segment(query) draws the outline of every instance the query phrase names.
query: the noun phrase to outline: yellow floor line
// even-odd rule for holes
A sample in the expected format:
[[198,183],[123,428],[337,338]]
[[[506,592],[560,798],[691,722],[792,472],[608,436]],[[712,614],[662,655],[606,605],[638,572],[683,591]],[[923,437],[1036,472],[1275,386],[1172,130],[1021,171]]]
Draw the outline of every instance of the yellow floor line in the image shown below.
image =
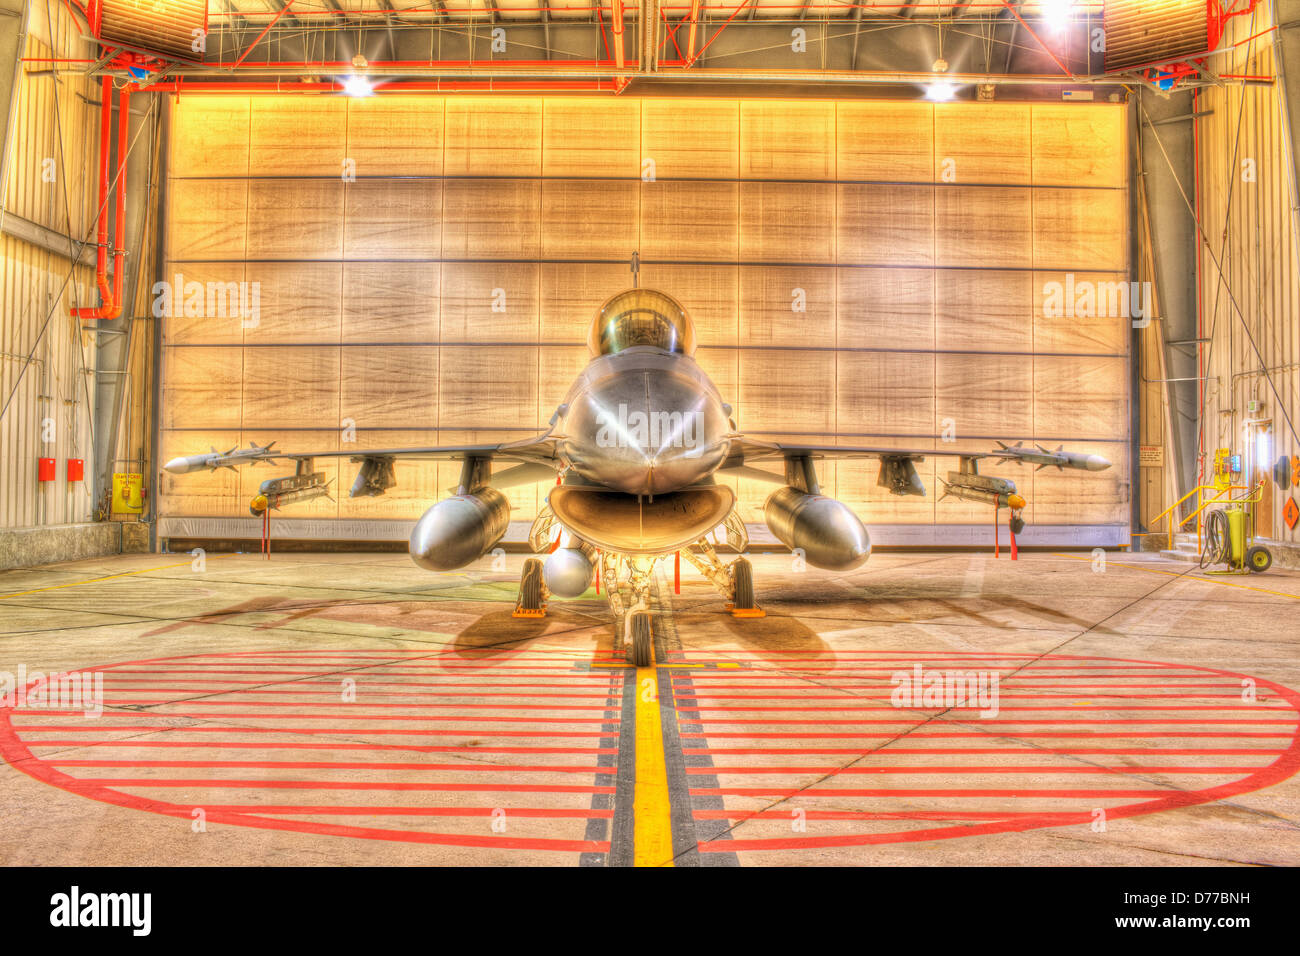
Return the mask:
[[[1107,566],[1112,565],[1125,568],[1145,571],[1177,577],[1183,577],[1188,580],[1215,584],[1299,600],[1300,594],[1276,591],[1269,589],[1240,584],[1216,578],[1195,576],[1180,572],[1175,572],[1157,568],[1138,565],[1126,564],[1107,560]],[[1084,556],[1061,553],[1055,555],[1082,561],[1092,561],[1091,556]]]
[[129,572],[122,572],[93,579],[43,587],[8,594],[0,595],[0,600],[8,598],[38,593],[46,591],[80,586],[122,577],[142,574],[179,567],[188,567],[192,565],[192,561],[184,562]]
[[634,818],[634,866],[672,866],[673,857],[669,792],[663,741],[656,665],[636,669],[635,739],[636,769],[633,806]]

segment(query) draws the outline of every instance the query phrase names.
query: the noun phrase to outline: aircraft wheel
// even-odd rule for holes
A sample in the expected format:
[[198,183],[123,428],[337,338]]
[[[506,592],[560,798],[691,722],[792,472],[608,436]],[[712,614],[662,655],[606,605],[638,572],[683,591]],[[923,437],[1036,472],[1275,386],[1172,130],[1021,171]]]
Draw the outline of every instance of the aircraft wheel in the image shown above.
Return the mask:
[[737,559],[733,567],[735,593],[734,608],[738,610],[747,610],[756,608],[753,582],[752,565],[748,560],[742,557]]
[[1266,571],[1271,567],[1272,559],[1271,554],[1268,549],[1262,546],[1254,546],[1247,551],[1246,558],[1246,564],[1250,571],[1255,573]]
[[651,617],[649,613],[644,611],[632,612],[631,625],[633,663],[638,667],[650,666],[652,662],[652,636]]
[[518,610],[528,612],[539,612],[544,609],[543,596],[543,562],[536,558],[529,558],[524,564],[519,591]]

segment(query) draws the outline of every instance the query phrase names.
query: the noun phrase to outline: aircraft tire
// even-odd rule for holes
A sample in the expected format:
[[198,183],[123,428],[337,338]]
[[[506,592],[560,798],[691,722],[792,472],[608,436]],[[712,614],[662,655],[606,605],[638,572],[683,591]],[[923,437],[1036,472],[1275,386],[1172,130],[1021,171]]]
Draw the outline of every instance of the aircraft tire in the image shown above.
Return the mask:
[[752,609],[756,607],[753,583],[752,565],[748,560],[742,557],[737,559],[733,567],[735,593],[734,608],[739,609]]
[[650,665],[652,661],[652,636],[651,617],[648,612],[640,611],[632,613],[631,627],[633,661],[636,667],[645,667]]

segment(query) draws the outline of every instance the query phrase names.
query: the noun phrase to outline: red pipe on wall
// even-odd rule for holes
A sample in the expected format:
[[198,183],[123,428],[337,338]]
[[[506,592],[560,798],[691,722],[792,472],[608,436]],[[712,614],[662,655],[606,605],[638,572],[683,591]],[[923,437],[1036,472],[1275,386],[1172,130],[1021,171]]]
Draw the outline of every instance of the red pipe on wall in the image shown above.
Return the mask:
[[111,289],[107,281],[108,233],[109,154],[112,124],[112,78],[105,75],[101,86],[100,193],[97,237],[96,282],[101,298],[100,306],[73,309],[73,317],[80,319],[116,319],[121,313],[125,247],[126,162],[129,149],[129,84],[123,86],[119,96],[118,115],[118,164],[115,184],[114,273]]
[[[109,187],[109,157],[111,137],[112,78],[104,75],[101,82],[101,117],[99,167],[99,189],[96,269],[96,280],[102,300],[109,303],[112,296],[107,280],[107,249],[108,237],[107,198]],[[79,318],[94,309],[75,309],[73,315]]]

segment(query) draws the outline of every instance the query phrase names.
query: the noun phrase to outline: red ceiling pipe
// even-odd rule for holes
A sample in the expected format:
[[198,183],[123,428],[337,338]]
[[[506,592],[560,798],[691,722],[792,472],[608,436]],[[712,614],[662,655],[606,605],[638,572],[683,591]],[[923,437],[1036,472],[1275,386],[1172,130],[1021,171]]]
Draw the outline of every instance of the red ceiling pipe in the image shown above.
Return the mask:
[[[349,73],[355,69],[351,61],[328,61],[324,60],[302,61],[275,60],[269,63],[255,61],[240,68],[239,72],[254,75],[269,66],[284,70],[297,68],[334,69]],[[368,68],[372,74],[376,68],[388,67],[395,68],[409,67],[415,69],[437,66],[442,67],[482,67],[484,60],[453,60],[449,59],[397,60],[376,59],[369,61]],[[607,67],[613,64],[613,59],[576,59],[560,61],[516,59],[496,59],[491,61],[491,66],[536,67],[555,67],[559,61],[564,67]]]
[[[444,79],[425,81],[399,81],[375,84],[375,96],[404,93],[491,92],[604,91],[614,91],[615,79],[570,80],[470,80]],[[241,81],[183,82],[179,79],[161,81],[140,87],[140,91],[188,95],[305,93],[331,96],[344,95],[342,86],[334,81],[316,83],[297,81],[271,81],[265,82]]]
[[115,319],[121,314],[125,248],[126,164],[129,148],[129,84],[124,85],[119,95],[118,114],[118,165],[115,185],[114,274],[111,290],[107,282],[108,234],[107,199],[110,186],[109,173],[109,153],[112,119],[112,77],[104,76],[102,83],[101,139],[100,146],[100,191],[96,280],[101,298],[100,306],[73,309],[73,316],[79,319]]

